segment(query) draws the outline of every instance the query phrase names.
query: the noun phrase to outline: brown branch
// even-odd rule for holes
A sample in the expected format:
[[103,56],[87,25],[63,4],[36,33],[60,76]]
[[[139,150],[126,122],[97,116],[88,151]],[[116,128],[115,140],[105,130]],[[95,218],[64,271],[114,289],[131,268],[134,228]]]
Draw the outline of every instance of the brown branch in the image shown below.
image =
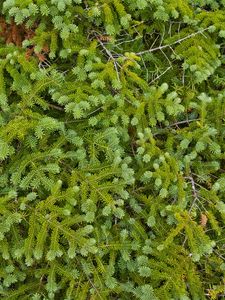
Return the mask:
[[60,111],[64,111],[64,108],[53,104],[48,104],[49,107]]

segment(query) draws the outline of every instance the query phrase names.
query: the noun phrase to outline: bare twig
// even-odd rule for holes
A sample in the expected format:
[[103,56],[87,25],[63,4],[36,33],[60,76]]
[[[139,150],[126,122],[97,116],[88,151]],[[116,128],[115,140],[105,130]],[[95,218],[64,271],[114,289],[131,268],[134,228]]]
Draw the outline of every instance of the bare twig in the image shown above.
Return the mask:
[[151,84],[157,80],[162,76],[169,70],[173,67],[171,66],[170,66],[160,74],[149,83]]
[[218,256],[219,257],[224,261],[225,261],[225,257],[221,255],[218,251],[214,250],[214,254],[215,252]]
[[119,73],[118,69],[118,65],[119,65],[115,58],[110,51],[110,50],[107,49],[104,44],[99,38],[98,41],[108,56],[110,60],[111,59],[112,60],[116,71],[118,80],[120,81]]
[[142,35],[141,37],[139,33],[139,36],[136,37],[130,40],[125,40],[125,42],[123,38],[122,41],[116,44],[115,47],[117,47],[122,44],[126,43],[130,43],[135,41],[141,38],[142,38]]
[[147,79],[147,83],[148,81],[149,75],[148,68],[147,68],[144,60],[142,56],[141,55],[142,62],[146,71]]
[[99,297],[99,299],[103,299],[99,292],[98,288],[95,286],[91,279],[87,276],[87,278],[91,285],[94,290],[95,290]]
[[191,212],[196,202],[196,201],[200,200],[198,198],[198,193],[196,187],[195,182],[192,176],[193,175],[189,175],[191,176],[185,177],[184,178],[189,180],[191,184],[192,190],[193,195],[194,199],[189,210],[189,214]]
[[160,47],[162,44],[164,39],[165,33],[165,28],[164,28],[161,38],[160,43]]
[[165,57],[171,67],[172,67],[172,64],[168,57],[163,50],[160,50]]
[[153,42],[150,48],[151,50],[152,48],[155,44],[159,37],[159,35],[157,35],[157,36]]
[[96,112],[100,111],[102,108],[102,106],[95,109],[95,110],[89,113],[86,117],[86,118],[95,113]]
[[52,104],[49,103],[48,105],[49,107],[60,111],[64,111],[64,108],[56,105]]
[[182,38],[170,44],[165,45],[154,48],[150,48],[150,49],[135,53],[137,54],[135,55],[141,55],[147,53],[149,53],[164,49],[172,46],[182,42],[183,41],[193,37],[199,34],[201,34],[205,31],[208,30],[208,26],[207,28],[203,29],[188,35],[188,36]]
[[192,122],[198,121],[201,119],[189,119],[191,120],[187,119],[187,120],[180,121],[169,125],[165,128],[170,128],[174,126],[178,126],[184,124],[188,123],[186,124],[188,124]]

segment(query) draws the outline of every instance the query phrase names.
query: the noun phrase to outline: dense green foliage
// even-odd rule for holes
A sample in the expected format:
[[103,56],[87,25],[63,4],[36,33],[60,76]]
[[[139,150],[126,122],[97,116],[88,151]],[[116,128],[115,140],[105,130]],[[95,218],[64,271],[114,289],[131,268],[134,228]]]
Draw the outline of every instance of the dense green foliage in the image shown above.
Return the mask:
[[0,82],[0,282],[0,299],[21,299],[99,300],[103,299],[178,300],[225,299],[225,146],[224,142],[225,132],[225,0],[7,0],[1,1]]

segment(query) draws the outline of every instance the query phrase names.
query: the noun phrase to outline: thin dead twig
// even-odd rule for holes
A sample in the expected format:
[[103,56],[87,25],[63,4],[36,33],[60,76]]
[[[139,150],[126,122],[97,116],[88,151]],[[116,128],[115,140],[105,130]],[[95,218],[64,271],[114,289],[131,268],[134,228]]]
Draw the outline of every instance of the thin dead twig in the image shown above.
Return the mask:
[[111,59],[112,60],[117,74],[117,79],[120,81],[118,66],[122,67],[118,64],[118,63],[115,58],[107,47],[106,48],[104,44],[99,38],[98,41],[108,56],[110,60]]
[[206,28],[201,30],[200,30],[191,34],[176,41],[170,44],[165,45],[154,48],[150,48],[150,49],[135,53],[137,54],[135,55],[142,55],[146,53],[148,53],[155,52],[155,51],[164,49],[172,46],[182,42],[183,41],[202,33],[208,30],[209,27]]
[[200,200],[198,198],[198,193],[197,191],[195,182],[191,174],[190,176],[184,177],[184,178],[189,180],[191,184],[192,190],[193,195],[194,199],[189,210],[189,214],[191,212],[196,202],[196,201]]
[[151,84],[157,80],[162,76],[173,67],[171,66],[170,66],[160,74],[149,83],[150,84]]

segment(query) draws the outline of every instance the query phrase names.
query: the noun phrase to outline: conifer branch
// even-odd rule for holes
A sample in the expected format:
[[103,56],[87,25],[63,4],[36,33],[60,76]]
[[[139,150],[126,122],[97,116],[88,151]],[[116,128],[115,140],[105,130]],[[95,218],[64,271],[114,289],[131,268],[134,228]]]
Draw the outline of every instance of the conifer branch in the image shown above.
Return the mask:
[[[1,42],[0,53],[0,242],[0,295],[5,299],[51,299],[178,299],[182,298],[205,299],[206,295],[216,298],[224,294],[223,279],[225,272],[222,234],[224,229],[225,193],[224,148],[224,128],[223,124],[225,107],[223,50],[225,33],[224,29],[225,19],[223,0],[207,1],[207,9],[196,1],[194,6],[191,1],[111,0],[71,0],[21,1],[3,0],[1,4],[0,31]],[[205,270],[204,265],[211,266]]]

